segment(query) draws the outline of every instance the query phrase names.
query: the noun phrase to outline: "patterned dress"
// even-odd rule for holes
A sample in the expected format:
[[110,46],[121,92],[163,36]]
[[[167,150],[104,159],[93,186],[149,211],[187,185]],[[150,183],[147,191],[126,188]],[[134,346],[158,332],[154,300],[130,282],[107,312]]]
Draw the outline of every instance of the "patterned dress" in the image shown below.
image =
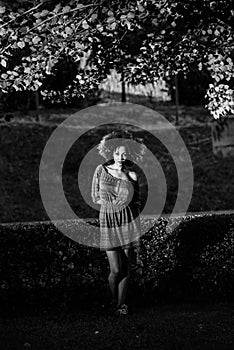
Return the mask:
[[120,179],[113,176],[109,173],[105,165],[99,164],[95,170],[92,183],[92,189],[91,194],[93,202],[96,203],[101,199],[101,206],[99,215],[100,227],[100,250],[113,250],[119,247],[123,249],[139,245],[139,238],[141,234],[139,213],[140,214],[139,188],[138,181],[133,180],[128,176],[129,180]]

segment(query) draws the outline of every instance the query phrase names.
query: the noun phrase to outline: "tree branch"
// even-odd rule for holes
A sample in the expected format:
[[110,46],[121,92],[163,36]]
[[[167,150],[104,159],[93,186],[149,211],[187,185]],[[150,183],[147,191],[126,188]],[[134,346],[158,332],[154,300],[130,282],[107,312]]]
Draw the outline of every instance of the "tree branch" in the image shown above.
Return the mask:
[[[42,3],[41,3],[36,6],[23,13],[18,15],[17,18],[18,18],[27,14],[31,12],[32,12],[44,4]],[[11,20],[7,22],[0,26],[0,29],[10,24],[10,23],[15,21],[15,19],[11,19]]]
[[26,35],[30,32],[32,31],[36,28],[47,22],[52,20],[52,19],[61,15],[63,15],[80,10],[82,10],[89,7],[93,7],[102,5],[102,3],[98,3],[100,4],[93,4],[85,5],[82,7],[78,7],[74,9],[69,10],[69,11],[58,13],[50,17],[39,23],[27,31],[25,34]]
[[[94,13],[95,9],[94,9],[86,16],[85,17],[85,18],[80,21],[79,22],[76,27],[75,29],[75,33],[76,33],[78,29],[84,20],[85,20]],[[100,5],[99,3],[98,6]]]

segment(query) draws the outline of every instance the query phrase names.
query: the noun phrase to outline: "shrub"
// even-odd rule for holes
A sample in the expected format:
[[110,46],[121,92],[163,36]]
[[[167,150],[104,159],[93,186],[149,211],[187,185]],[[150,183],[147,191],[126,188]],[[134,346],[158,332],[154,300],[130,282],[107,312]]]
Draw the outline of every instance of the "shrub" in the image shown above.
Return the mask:
[[[172,299],[181,299],[185,297],[193,297],[232,298],[234,289],[233,258],[233,228],[234,226],[233,215],[200,214],[199,216],[190,216],[166,220],[166,219],[159,220],[150,231],[142,237],[139,255],[140,260],[143,266],[144,273],[141,282],[145,288],[149,285],[160,297]],[[173,224],[180,219],[179,224],[173,230]]]
[[[234,234],[234,215],[201,214],[174,218],[160,218],[149,225],[150,218],[142,217],[142,225],[152,226],[140,239],[140,244],[135,253],[135,260],[132,267],[131,288],[135,295],[145,296],[162,300],[180,300],[186,298],[196,298],[204,297],[224,299],[232,299],[234,294],[233,254]],[[0,300],[1,304],[8,303],[37,301],[44,302],[67,302],[73,300],[79,303],[86,298],[97,300],[105,295],[107,291],[107,280],[109,269],[107,258],[105,253],[96,248],[79,244],[64,235],[50,222],[38,222],[34,223],[26,223],[4,224],[0,225]],[[81,222],[68,222],[74,230],[81,229]],[[98,225],[98,221],[94,219],[94,225]],[[87,245],[89,236],[87,231]]]

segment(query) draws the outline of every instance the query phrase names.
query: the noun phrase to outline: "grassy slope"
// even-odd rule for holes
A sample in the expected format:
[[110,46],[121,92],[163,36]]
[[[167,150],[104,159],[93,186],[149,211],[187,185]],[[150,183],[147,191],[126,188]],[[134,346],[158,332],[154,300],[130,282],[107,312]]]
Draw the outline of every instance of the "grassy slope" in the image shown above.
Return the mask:
[[[0,205],[0,221],[3,222],[44,220],[48,218],[41,202],[39,189],[38,172],[41,155],[46,142],[54,129],[68,114],[75,111],[51,111],[48,117],[48,111],[44,111],[41,118],[41,123],[34,123],[32,115],[23,118],[18,117],[10,123],[0,125],[1,134],[0,183],[1,200]],[[194,188],[192,200],[188,211],[234,210],[234,198],[232,189],[234,188],[234,174],[233,159],[219,159],[213,155],[212,150],[210,129],[206,122],[197,124],[197,120],[207,120],[207,114],[202,108],[196,107],[187,108],[181,107],[181,115],[185,115],[182,125],[179,131],[190,153],[194,172]],[[67,163],[63,179],[66,195],[73,209],[78,215],[88,217],[97,215],[97,213],[80,199],[77,187],[77,153],[85,155],[87,141],[84,140],[79,147],[73,150]],[[168,193],[164,211],[170,213],[175,203],[177,192],[177,175],[173,164],[166,153],[162,149],[160,152],[155,144],[150,145],[155,151],[166,177]],[[175,110],[173,106],[159,106],[158,110],[169,119],[173,121]],[[88,141],[95,145],[95,136]]]

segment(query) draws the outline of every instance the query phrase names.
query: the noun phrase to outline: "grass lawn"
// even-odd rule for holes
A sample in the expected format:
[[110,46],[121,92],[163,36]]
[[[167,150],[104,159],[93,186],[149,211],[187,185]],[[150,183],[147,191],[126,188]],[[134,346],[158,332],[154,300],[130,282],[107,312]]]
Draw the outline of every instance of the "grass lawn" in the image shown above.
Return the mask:
[[1,350],[27,349],[50,350],[57,349],[146,349],[197,349],[222,350],[234,348],[234,334],[233,330],[234,316],[232,303],[198,304],[174,304],[135,307],[135,311],[131,316],[119,317],[114,316],[99,308],[90,306],[85,310],[64,311],[60,310],[42,311],[38,314],[31,314],[0,317],[0,338]]
[[[0,191],[2,195],[0,206],[0,222],[35,221],[48,220],[41,198],[39,188],[38,174],[41,157],[46,143],[53,131],[62,121],[75,112],[75,109],[59,110],[41,110],[41,122],[35,122],[32,115],[18,115],[12,122],[0,124],[1,138],[0,142],[2,154],[0,161]],[[233,194],[234,180],[234,174],[233,159],[215,157],[212,151],[211,130],[207,123],[208,119],[207,111],[201,107],[190,107],[180,106],[180,126],[178,130],[186,145],[191,158],[194,174],[194,182],[192,199],[188,209],[189,212],[234,210]],[[89,147],[93,148],[101,137],[100,135],[92,135],[87,139],[80,140],[71,149],[67,157],[63,173],[63,181],[64,191],[69,203],[74,211],[80,217],[95,217],[99,214],[82,199],[77,184],[78,164],[88,151]],[[163,213],[171,213],[176,201],[177,191],[177,172],[169,153],[162,146],[146,137],[146,140],[157,158],[165,176],[167,188],[167,197]],[[156,109],[170,121],[175,121],[175,106],[159,105]],[[90,172],[83,177],[85,190],[91,187],[92,173]],[[83,126],[88,125],[90,116],[87,112],[86,119],[82,117]],[[153,124],[153,120],[149,119],[149,125]],[[55,201],[52,193],[51,202]],[[160,191],[160,186],[155,189]]]

